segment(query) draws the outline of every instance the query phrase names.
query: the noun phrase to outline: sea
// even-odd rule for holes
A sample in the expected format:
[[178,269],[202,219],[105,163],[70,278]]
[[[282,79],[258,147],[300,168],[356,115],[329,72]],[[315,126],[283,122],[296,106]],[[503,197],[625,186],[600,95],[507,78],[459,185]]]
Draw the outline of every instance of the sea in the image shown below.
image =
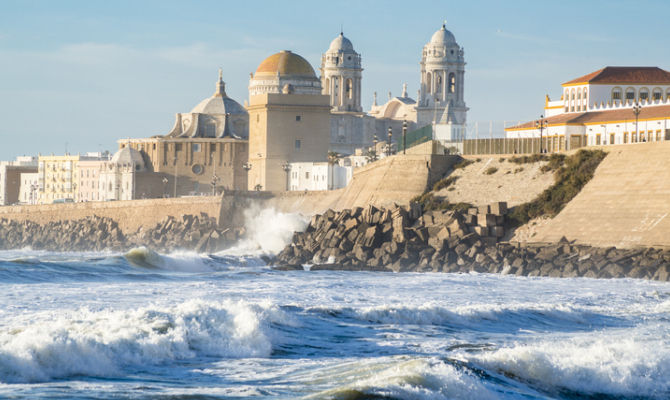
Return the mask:
[[306,222],[302,216],[260,209],[249,220],[249,239],[219,254],[198,254],[178,250],[162,254],[141,247],[126,252],[66,253],[24,249],[0,252],[0,399],[414,399],[670,399],[670,284],[645,280],[525,277],[484,274],[404,273],[322,271],[274,271],[260,256],[278,252]]

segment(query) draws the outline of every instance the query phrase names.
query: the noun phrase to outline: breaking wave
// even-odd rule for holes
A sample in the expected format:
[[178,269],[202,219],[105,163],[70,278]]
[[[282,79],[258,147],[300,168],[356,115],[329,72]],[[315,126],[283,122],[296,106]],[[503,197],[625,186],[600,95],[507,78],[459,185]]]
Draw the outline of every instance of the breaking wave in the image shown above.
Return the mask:
[[280,252],[285,246],[289,244],[293,236],[294,232],[303,231],[306,227],[308,222],[308,218],[300,214],[294,213],[286,213],[280,212],[273,208],[267,208],[261,209],[258,205],[254,205],[244,211],[246,226],[247,238],[239,242],[236,246],[219,254],[244,255],[250,255],[275,254]]
[[670,398],[670,382],[667,377],[670,366],[670,341],[666,338],[653,337],[650,332],[638,332],[632,337],[619,331],[594,333],[531,344],[521,344],[475,355],[468,355],[470,361],[490,370],[512,377],[553,395],[577,393],[595,398],[607,396],[621,396],[637,398]]
[[155,365],[166,362],[206,357],[220,357],[237,358],[270,356],[273,346],[272,324],[292,324],[291,319],[275,306],[267,304],[251,304],[243,302],[208,302],[201,300],[191,300],[172,307],[148,307],[132,310],[115,311],[107,310],[93,311],[85,309],[58,314],[42,314],[28,321],[13,321],[0,331],[0,382],[38,382],[78,375],[107,377],[123,374],[123,368]]

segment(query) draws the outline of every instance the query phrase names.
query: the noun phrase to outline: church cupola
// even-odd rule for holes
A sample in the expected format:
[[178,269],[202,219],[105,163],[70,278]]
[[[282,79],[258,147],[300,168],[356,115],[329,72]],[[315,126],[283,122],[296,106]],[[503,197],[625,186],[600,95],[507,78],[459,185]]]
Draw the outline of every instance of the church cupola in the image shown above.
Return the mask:
[[331,104],[333,112],[362,112],[361,99],[361,80],[362,76],[361,59],[360,54],[355,51],[350,40],[344,36],[342,31],[331,43],[327,51],[322,55],[321,72],[322,93],[330,96]]

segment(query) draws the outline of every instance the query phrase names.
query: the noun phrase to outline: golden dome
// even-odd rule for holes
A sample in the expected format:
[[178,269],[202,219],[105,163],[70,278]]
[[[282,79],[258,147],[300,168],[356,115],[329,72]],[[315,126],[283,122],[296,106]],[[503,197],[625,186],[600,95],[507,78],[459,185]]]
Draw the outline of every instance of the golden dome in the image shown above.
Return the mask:
[[271,55],[261,62],[256,71],[256,75],[271,75],[276,76],[277,72],[281,76],[285,76],[290,75],[299,76],[316,77],[314,70],[307,60],[300,56],[287,50],[283,50],[278,53]]

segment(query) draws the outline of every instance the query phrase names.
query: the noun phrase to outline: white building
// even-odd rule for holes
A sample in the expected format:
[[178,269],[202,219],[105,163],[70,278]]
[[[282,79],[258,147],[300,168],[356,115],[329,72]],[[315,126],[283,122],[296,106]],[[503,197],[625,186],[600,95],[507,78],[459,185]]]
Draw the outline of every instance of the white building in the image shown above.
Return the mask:
[[33,173],[20,173],[20,180],[19,203],[24,204],[37,204],[38,200],[39,186],[39,175],[38,171]]
[[551,101],[548,95],[545,99],[545,117],[505,129],[507,138],[539,137],[541,134],[547,141],[546,145],[549,151],[554,151],[573,148],[583,145],[609,145],[670,140],[670,72],[654,67],[605,67],[605,68],[567,82],[562,85],[562,94],[559,100]]
[[136,198],[137,173],[146,172],[146,167],[144,161],[140,152],[129,147],[125,147],[117,151],[110,161],[102,163],[99,175],[99,192],[98,199],[103,201],[120,200],[131,200]]
[[331,164],[327,162],[314,163],[303,162],[290,163],[290,168],[288,172],[288,186],[291,191],[309,191],[332,190],[343,188],[347,185],[353,174],[353,167],[344,167],[337,164]]

